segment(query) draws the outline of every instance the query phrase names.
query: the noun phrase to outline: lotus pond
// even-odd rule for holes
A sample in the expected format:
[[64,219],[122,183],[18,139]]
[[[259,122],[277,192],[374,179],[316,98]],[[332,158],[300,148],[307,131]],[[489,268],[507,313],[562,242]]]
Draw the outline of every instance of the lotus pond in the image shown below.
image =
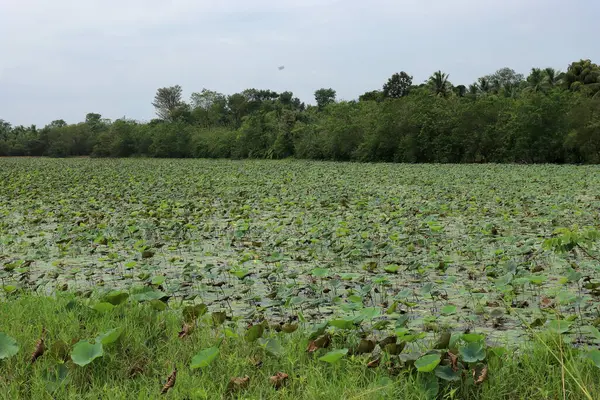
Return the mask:
[[516,342],[531,336],[532,329],[550,329],[581,346],[597,342],[600,317],[600,269],[597,228],[600,220],[600,168],[593,166],[441,165],[408,165],[270,161],[38,159],[0,159],[0,296],[9,297],[25,291],[49,295],[58,291],[77,292],[100,312],[112,309],[121,300],[147,303],[158,310],[194,305],[214,318],[251,324],[264,320],[287,331],[299,325],[323,323],[340,330],[359,330],[363,336],[395,334],[409,342],[444,331],[483,333],[490,342]]

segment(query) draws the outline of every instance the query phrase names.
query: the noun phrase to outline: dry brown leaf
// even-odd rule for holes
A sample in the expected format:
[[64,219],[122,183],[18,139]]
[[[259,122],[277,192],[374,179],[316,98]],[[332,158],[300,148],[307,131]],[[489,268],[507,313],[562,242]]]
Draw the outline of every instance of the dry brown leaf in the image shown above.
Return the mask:
[[552,299],[549,298],[545,296],[542,296],[540,303],[541,308],[548,308],[552,307],[553,303]]
[[486,364],[481,370],[479,373],[479,376],[475,376],[477,375],[475,368],[472,372],[475,385],[483,383],[486,379],[488,375],[488,368]]
[[161,394],[166,394],[169,390],[175,386],[176,381],[177,371],[176,367],[175,367],[172,372],[167,379],[167,380],[161,391]]
[[451,363],[452,370],[456,372],[459,368],[458,367],[458,356],[449,351],[448,351],[447,355]]
[[248,388],[249,384],[250,377],[246,375],[245,377],[235,377],[231,378],[227,387],[227,393],[231,393],[243,390],[244,389]]
[[327,333],[310,342],[307,348],[307,352],[312,353],[321,348],[326,348],[329,346],[330,342],[330,337]]
[[33,363],[40,357],[44,354],[45,350],[45,339],[46,331],[44,326],[42,330],[40,339],[38,340],[36,344],[35,349],[31,356],[31,363]]
[[182,329],[178,334],[179,338],[183,338],[182,339],[190,335],[193,330],[193,325],[192,325],[185,323],[184,323],[182,327]]
[[286,382],[289,377],[289,375],[285,373],[281,372],[277,372],[278,373],[270,377],[270,381],[273,387],[277,390],[281,388]]
[[381,359],[382,358],[377,358],[368,362],[367,365],[368,368],[376,368],[380,365]]

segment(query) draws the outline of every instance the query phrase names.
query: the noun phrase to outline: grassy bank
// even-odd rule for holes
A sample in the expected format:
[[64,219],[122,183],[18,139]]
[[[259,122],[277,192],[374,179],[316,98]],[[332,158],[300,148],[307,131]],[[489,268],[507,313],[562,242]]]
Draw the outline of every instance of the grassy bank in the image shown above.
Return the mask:
[[[560,346],[559,339],[551,337],[507,349],[485,347],[483,363],[466,363],[462,349],[457,352],[462,369],[457,376],[442,379],[439,370],[449,361],[445,355],[435,372],[418,372],[410,357],[418,346],[421,355],[434,345],[424,340],[416,347],[407,346],[397,357],[384,351],[377,355],[380,345],[368,355],[346,354],[333,364],[321,358],[326,354],[332,354],[344,347],[354,350],[343,331],[330,327],[325,330],[332,335],[329,347],[307,352],[311,328],[302,323],[294,333],[277,332],[273,329],[250,329],[228,320],[221,324],[220,318],[209,313],[178,310],[158,311],[148,304],[123,303],[109,310],[91,309],[85,299],[64,295],[55,298],[21,295],[0,302],[0,346],[0,397],[4,399],[144,399],[161,397],[161,390],[175,365],[177,372],[175,384],[163,397],[177,399],[207,399],[230,398],[259,399],[525,399],[577,399],[596,398],[600,390],[600,369],[568,345]],[[45,350],[32,364],[31,359],[42,336]],[[472,370],[476,371],[476,379],[482,378],[482,366],[486,364],[487,374],[479,385],[474,382]],[[280,372],[290,375],[287,379],[273,382],[271,378]],[[377,367],[369,368],[367,364],[378,357],[381,361]],[[91,360],[99,351],[94,345],[104,341],[100,356]],[[186,318],[191,328],[181,334]],[[229,382],[234,377],[250,378],[233,383]],[[82,341],[90,341],[86,349],[77,344]],[[441,348],[437,354],[447,354]]]

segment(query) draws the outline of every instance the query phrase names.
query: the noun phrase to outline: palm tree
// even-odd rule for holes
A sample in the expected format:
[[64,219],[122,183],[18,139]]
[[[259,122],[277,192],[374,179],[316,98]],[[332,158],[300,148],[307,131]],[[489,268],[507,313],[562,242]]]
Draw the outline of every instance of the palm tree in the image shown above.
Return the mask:
[[536,92],[540,91],[544,89],[544,82],[545,78],[544,73],[540,68],[532,68],[531,72],[527,79],[529,90]]
[[485,77],[480,77],[477,84],[478,86],[480,91],[484,93],[489,93],[491,88],[490,89],[490,84],[488,79]]
[[563,74],[559,71],[558,71],[553,68],[549,67],[544,69],[545,80],[549,87],[554,87],[560,85],[562,78]]
[[478,85],[476,84],[470,84],[468,88],[468,92],[470,96],[476,96],[480,90]]
[[428,84],[436,96],[446,97],[449,93],[452,86],[448,79],[449,75],[444,73],[441,71],[436,71],[428,80]]

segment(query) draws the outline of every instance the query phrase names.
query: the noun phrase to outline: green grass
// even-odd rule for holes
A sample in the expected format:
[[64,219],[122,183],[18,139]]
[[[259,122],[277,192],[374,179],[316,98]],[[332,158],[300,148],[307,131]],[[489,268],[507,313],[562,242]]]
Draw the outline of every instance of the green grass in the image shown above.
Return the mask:
[[[597,221],[600,204],[598,167],[489,165],[399,165],[277,161],[0,159],[0,394],[6,398],[155,398],[175,365],[179,372],[176,386],[166,397],[184,399],[232,397],[310,399],[433,398],[423,391],[436,385],[437,399],[575,399],[596,397],[600,358],[600,274]],[[179,339],[185,309],[200,307],[196,330],[189,338]],[[219,357],[200,371],[190,368],[194,355],[219,345]],[[44,326],[49,350],[32,367],[27,361]],[[230,378],[249,376],[249,388],[239,393],[226,393]],[[290,375],[288,385],[277,392],[270,386],[268,378],[280,371]],[[71,351],[80,365],[92,360],[79,352],[88,348],[105,354],[83,367],[69,361]],[[309,340],[326,341],[331,335],[331,346],[308,354]],[[57,368],[68,377],[63,386],[49,380],[47,374]],[[486,367],[490,377],[476,386],[471,372]],[[119,341],[100,346],[93,339],[108,332]],[[9,358],[14,349],[6,335],[17,340],[21,351]],[[366,368],[370,361],[381,358],[379,368]],[[57,367],[60,352],[65,352],[67,363]],[[447,350],[457,355],[456,368]],[[263,331],[263,324],[279,327]]]
[[[0,331],[16,339],[20,347],[19,354],[0,362],[0,396],[4,399],[138,399],[159,398],[162,385],[174,366],[178,369],[176,385],[163,397],[178,399],[216,399],[220,398],[273,399],[429,399],[423,388],[424,382],[432,373],[419,373],[410,367],[391,373],[385,366],[384,360],[378,368],[366,368],[367,356],[349,356],[332,365],[317,359],[328,350],[320,349],[315,355],[307,354],[308,333],[302,328],[290,335],[268,331],[264,336],[276,338],[283,346],[284,354],[278,357],[268,355],[257,342],[251,343],[244,339],[244,331],[236,330],[233,322],[215,328],[207,319],[200,319],[197,327],[186,339],[177,337],[183,321],[180,313],[173,311],[159,312],[148,306],[126,303],[107,313],[101,313],[87,307],[85,300],[68,295],[49,297],[22,295],[0,303]],[[563,399],[586,399],[583,388],[595,398],[600,389],[600,370],[570,346],[559,346],[556,337],[547,337],[544,342],[537,340],[513,347],[502,356],[494,356],[488,351],[489,379],[476,387],[466,379],[457,384],[441,384],[439,399]],[[66,342],[69,352],[74,342],[94,337],[113,328],[120,328],[124,331],[117,342],[104,347],[104,356],[83,367],[73,364],[67,355],[65,366],[68,371],[64,384],[50,383],[47,373],[62,363],[61,349],[57,343]],[[189,369],[193,356],[203,349],[217,345],[222,340],[219,357],[202,370]],[[32,365],[29,360],[43,326],[46,330],[47,351]],[[229,378],[247,376],[251,379],[248,388],[240,392],[227,394]],[[281,370],[290,376],[284,388],[275,391],[268,378]],[[553,355],[561,355],[561,348],[567,372]],[[224,336],[227,325],[232,329]],[[260,368],[255,365],[256,361],[262,361]],[[332,348],[338,339],[334,337]]]

